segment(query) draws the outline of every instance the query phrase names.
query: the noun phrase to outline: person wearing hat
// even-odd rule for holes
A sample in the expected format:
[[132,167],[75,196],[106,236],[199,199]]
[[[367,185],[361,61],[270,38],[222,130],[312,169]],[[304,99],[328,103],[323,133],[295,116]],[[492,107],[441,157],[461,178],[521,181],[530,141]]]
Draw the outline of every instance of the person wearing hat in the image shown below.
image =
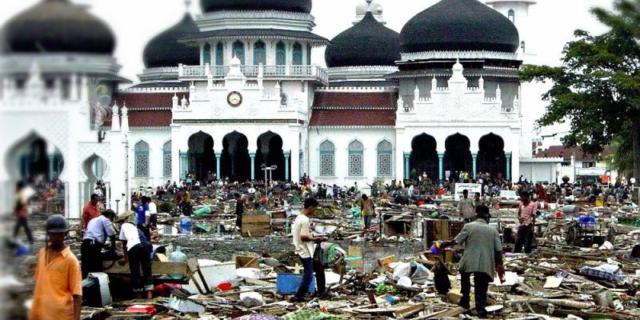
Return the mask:
[[64,241],[69,229],[69,225],[66,219],[60,215],[52,215],[46,221],[46,246],[39,251],[38,262],[34,278],[36,283],[29,319],[48,320],[76,320],[80,319],[82,299],[82,275],[79,262]]
[[141,230],[136,226],[136,215],[132,212],[128,212],[118,216],[118,222],[122,223],[119,234],[119,238],[122,242],[124,257],[119,262],[120,266],[128,263],[131,274],[133,289],[139,299],[144,297],[141,296],[145,291],[147,300],[152,298],[153,282],[151,267],[151,254],[152,246]]
[[111,241],[110,250],[115,253],[116,245],[116,232],[112,224],[116,215],[113,210],[105,210],[100,217],[92,219],[89,223],[86,230],[81,247],[81,259],[82,275],[83,279],[87,277],[89,273],[98,272],[103,272],[103,260],[102,251],[108,237]]
[[485,308],[486,304],[488,287],[495,277],[496,271],[502,279],[504,272],[502,253],[503,250],[498,231],[495,228],[488,225],[491,217],[488,206],[480,206],[477,209],[476,221],[466,224],[460,233],[454,240],[442,242],[442,249],[452,245],[459,244],[465,246],[464,254],[460,262],[459,269],[461,276],[461,290],[462,298],[458,304],[465,309],[470,309],[470,294],[471,284],[470,280],[472,273],[474,276],[476,309],[477,313],[480,318],[485,318],[487,313]]

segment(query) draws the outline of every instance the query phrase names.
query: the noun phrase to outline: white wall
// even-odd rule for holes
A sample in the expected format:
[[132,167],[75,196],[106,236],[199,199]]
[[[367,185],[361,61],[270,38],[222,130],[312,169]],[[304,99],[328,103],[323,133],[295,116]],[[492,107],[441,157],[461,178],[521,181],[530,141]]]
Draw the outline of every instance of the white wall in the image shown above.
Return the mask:
[[[389,141],[396,148],[395,128],[364,129],[317,129],[313,128],[309,130],[309,175],[314,182],[329,184],[336,184],[340,186],[353,186],[356,181],[360,189],[365,189],[366,184],[371,184],[378,175],[377,169],[378,167],[377,145],[384,140]],[[355,140],[360,141],[364,146],[364,165],[362,177],[348,177],[348,145]],[[335,147],[335,177],[320,177],[319,148],[320,144],[326,140],[331,141]],[[402,164],[395,163],[395,155],[391,155],[394,162],[391,169],[398,170]],[[396,177],[392,170],[392,176],[384,177],[388,182]]]

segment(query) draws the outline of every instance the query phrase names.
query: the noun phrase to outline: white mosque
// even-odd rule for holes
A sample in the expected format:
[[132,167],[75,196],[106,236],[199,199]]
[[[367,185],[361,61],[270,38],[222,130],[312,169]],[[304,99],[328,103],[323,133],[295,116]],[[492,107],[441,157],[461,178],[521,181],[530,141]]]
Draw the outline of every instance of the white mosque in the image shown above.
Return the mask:
[[[135,85],[118,75],[120,67],[113,56],[116,39],[109,25],[69,0],[45,0],[10,20],[2,28],[0,123],[0,154],[5,165],[0,167],[4,212],[9,212],[14,182],[40,174],[66,184],[66,210],[68,217],[76,219],[99,179],[108,185],[107,204],[122,211],[128,200],[120,195],[141,186],[156,186],[183,178],[191,172],[199,179],[224,178],[239,181],[261,179],[263,166],[277,166],[272,178],[297,180],[305,173],[316,183],[365,186],[380,177],[387,181],[408,179],[413,171],[443,180],[454,171],[489,172],[514,180],[529,171],[540,180],[555,181],[555,160],[531,159],[531,140],[522,133],[521,111],[524,106],[517,72],[527,58],[528,9],[534,0],[443,0],[414,16],[399,33],[386,27],[382,6],[364,0],[356,9],[354,25],[330,40],[313,33],[312,0],[200,0],[202,12],[194,18],[186,13],[179,22],[150,41],[143,52],[145,67]],[[325,64],[311,59],[312,50],[326,47]]]

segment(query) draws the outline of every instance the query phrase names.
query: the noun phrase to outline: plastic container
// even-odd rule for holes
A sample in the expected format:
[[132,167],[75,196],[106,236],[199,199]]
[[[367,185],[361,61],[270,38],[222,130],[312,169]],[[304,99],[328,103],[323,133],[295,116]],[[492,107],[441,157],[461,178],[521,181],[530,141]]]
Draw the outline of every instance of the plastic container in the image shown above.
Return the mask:
[[386,297],[388,298],[386,299],[389,304],[392,305],[398,304],[400,302],[400,298],[393,296],[388,296],[390,297]]
[[180,222],[180,233],[183,234],[191,234],[193,228],[193,224],[191,219],[189,218],[183,218]]
[[218,289],[224,292],[224,291],[228,291],[232,289],[232,284],[228,282],[224,282],[226,283],[222,283],[217,286]]
[[[276,285],[276,290],[278,294],[287,295],[295,294],[298,290],[301,284],[302,280],[302,274],[283,274],[277,274]],[[315,277],[313,277],[311,283],[309,287],[309,292],[313,294],[316,290],[315,281]]]
[[[176,263],[182,263],[187,262],[187,256],[181,251],[181,247],[177,246],[176,250],[169,255],[169,262]],[[179,275],[175,274],[177,275],[170,275],[171,278],[176,279],[180,279],[184,276],[183,275]]]

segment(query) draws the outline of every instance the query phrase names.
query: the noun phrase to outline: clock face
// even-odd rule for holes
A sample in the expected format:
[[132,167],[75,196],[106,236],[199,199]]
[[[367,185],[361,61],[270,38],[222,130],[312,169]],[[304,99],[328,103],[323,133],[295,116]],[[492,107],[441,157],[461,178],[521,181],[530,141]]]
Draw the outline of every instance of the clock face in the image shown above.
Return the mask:
[[227,101],[230,106],[237,107],[241,105],[243,101],[243,99],[242,95],[238,92],[235,91],[228,94]]

